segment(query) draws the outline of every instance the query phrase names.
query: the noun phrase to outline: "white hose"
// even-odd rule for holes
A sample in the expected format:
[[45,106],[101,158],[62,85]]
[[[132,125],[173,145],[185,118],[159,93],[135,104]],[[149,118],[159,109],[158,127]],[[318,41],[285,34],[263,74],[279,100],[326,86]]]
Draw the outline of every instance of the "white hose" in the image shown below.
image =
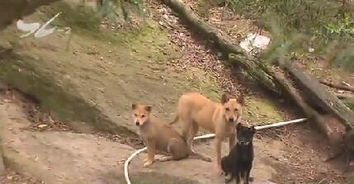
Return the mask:
[[127,184],[131,184],[131,182],[129,178],[129,176],[128,167],[130,162],[135,156],[144,151],[148,149],[145,147],[136,151],[125,161],[124,166],[124,173],[125,179]]
[[[131,182],[129,178],[129,176],[128,167],[131,160],[137,155],[142,152],[147,150],[147,148],[145,147],[143,148],[142,148],[136,151],[125,161],[124,166],[124,173],[125,179],[127,184],[131,184]],[[205,134],[205,135],[194,137],[194,140],[203,139],[212,138],[216,135],[214,134]]]
[[[283,126],[295,123],[298,123],[303,122],[307,120],[307,118],[300,118],[302,119],[298,119],[282,122],[280,122],[272,124],[267,125],[255,126],[255,129],[258,130],[269,128],[271,128]],[[129,177],[128,167],[131,160],[137,155],[142,152],[147,150],[147,148],[145,147],[136,151],[125,161],[124,166],[124,173],[125,179],[127,184],[131,184]],[[211,138],[215,137],[215,134],[211,133],[212,134],[207,134],[195,137],[194,136],[194,140]]]
[[272,124],[265,125],[255,126],[255,129],[258,130],[269,128],[271,128],[283,126],[295,123],[303,122],[307,120],[307,118],[300,118],[302,119],[298,119],[282,122],[280,122]]

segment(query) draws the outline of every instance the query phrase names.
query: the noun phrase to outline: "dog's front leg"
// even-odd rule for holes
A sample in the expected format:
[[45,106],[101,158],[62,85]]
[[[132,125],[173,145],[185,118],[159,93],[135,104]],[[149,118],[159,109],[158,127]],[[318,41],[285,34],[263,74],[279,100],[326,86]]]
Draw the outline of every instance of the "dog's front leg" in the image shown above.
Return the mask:
[[154,159],[156,151],[155,141],[151,140],[149,141],[148,142],[147,147],[147,151],[148,153],[146,161],[144,163],[144,167],[146,167],[150,165],[154,162]]
[[235,144],[235,141],[236,137],[234,136],[236,136],[234,132],[229,136],[229,153],[231,151]]
[[251,170],[247,171],[245,176],[244,181],[245,184],[249,184],[250,175],[250,171]]
[[240,184],[241,180],[241,178],[240,173],[238,173],[235,179],[235,181],[236,179],[235,184]]
[[236,124],[241,123],[242,115],[242,111],[239,111],[239,114],[236,120]]
[[222,138],[218,136],[216,136],[215,139],[215,143],[216,157],[215,162],[217,163],[215,163],[217,171],[218,174],[221,175],[223,174],[223,172],[221,168],[221,158]]
[[[226,173],[225,176],[225,184],[231,183],[229,182],[232,181],[233,177],[233,175],[231,174]],[[227,178],[228,175],[230,175],[230,178]]]
[[249,184],[250,180],[250,174],[252,166],[253,165],[249,165],[249,166],[245,172],[245,179],[244,180],[245,184]]

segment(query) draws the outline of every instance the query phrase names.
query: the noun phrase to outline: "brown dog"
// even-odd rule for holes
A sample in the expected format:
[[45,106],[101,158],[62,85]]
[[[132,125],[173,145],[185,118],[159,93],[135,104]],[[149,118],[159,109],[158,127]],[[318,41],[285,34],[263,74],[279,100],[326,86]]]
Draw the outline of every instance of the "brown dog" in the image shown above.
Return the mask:
[[215,134],[216,165],[219,174],[222,174],[221,165],[221,148],[222,142],[225,138],[229,138],[229,143],[230,151],[235,143],[235,128],[236,124],[240,121],[242,110],[243,98],[240,98],[240,101],[234,98],[229,99],[227,95],[222,95],[221,103],[217,103],[212,101],[198,93],[188,93],[181,96],[178,102],[177,110],[177,114],[175,120],[170,124],[172,124],[178,121],[181,123],[183,134],[183,136],[187,142],[188,147],[190,154],[198,154],[193,151],[192,141],[193,143],[193,138],[196,134],[198,132],[199,126]]
[[159,161],[177,160],[188,157],[188,148],[186,142],[179,133],[175,130],[168,124],[162,121],[151,115],[152,106],[132,104],[132,114],[134,122],[139,127],[139,131],[144,143],[147,148],[148,155],[144,162],[144,167],[151,165],[154,161],[156,151],[161,151],[169,154],[169,156],[164,157]]

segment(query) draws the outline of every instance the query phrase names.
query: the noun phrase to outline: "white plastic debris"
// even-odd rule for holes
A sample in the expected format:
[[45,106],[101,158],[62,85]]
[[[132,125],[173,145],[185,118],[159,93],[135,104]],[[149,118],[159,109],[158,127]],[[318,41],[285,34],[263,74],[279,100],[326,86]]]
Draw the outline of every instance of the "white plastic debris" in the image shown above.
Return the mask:
[[55,30],[55,26],[54,28],[48,29],[44,29],[36,32],[34,35],[35,38],[40,38],[48,35],[53,33]]
[[307,50],[311,53],[312,53],[316,50],[315,49],[311,47]]
[[250,52],[254,50],[255,48],[258,49],[262,49],[262,50],[266,49],[270,42],[270,38],[266,37],[267,36],[260,35],[253,33],[249,33],[246,38],[240,43],[241,48],[242,48],[248,52]]
[[20,36],[22,38],[27,37],[32,34],[34,33],[34,37],[36,38],[40,38],[48,35],[53,33],[54,32],[56,28],[54,27],[55,28],[46,29],[47,26],[57,17],[62,13],[60,12],[53,17],[45,23],[40,27],[41,24],[39,23],[26,23],[22,21],[24,20],[18,20],[16,24],[18,29],[24,32],[29,32],[25,34]]
[[46,29],[47,26],[57,17],[62,13],[60,12],[58,13],[44,24],[43,25],[34,35],[35,38],[38,38],[46,36],[53,33],[56,28],[55,27],[50,29]]
[[29,32],[25,34],[20,36],[22,38],[26,37],[32,34],[38,29],[39,29],[40,25],[39,23],[27,23],[23,22],[20,18],[20,20],[18,20],[16,24],[18,29],[24,32]]

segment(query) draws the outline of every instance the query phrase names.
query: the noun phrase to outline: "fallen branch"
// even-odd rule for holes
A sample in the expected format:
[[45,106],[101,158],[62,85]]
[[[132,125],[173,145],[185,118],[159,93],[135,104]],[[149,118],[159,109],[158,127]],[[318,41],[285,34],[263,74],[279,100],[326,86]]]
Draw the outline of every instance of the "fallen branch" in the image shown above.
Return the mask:
[[281,85],[286,93],[301,109],[306,115],[307,117],[312,119],[321,132],[326,136],[332,146],[337,147],[342,141],[343,136],[346,132],[346,127],[336,118],[330,115],[322,115],[320,114],[314,109],[306,103],[302,96],[299,92],[294,86],[293,82],[288,80],[284,76],[279,73],[274,73],[274,76],[276,79]]
[[301,85],[303,92],[305,89],[306,93],[307,99],[310,104],[314,104],[314,106],[320,106],[322,110],[328,114],[330,113],[336,115],[346,127],[350,128],[354,128],[354,113],[340,100],[334,95],[321,85],[317,80],[313,80],[310,75],[306,73],[296,65],[290,63],[289,61],[284,60],[279,62],[280,66],[289,72],[294,79]]
[[[131,154],[125,162],[124,165],[124,173],[125,179],[127,184],[131,184],[131,182],[129,176],[129,168],[128,170],[129,164],[133,158],[142,152],[146,151],[148,149],[145,147],[143,148],[138,150]],[[273,128],[287,125],[297,123],[303,122],[307,120],[306,118],[303,118],[299,119],[282,122],[274,123],[275,124],[256,126],[255,129],[258,130],[269,128]],[[194,140],[206,139],[215,137],[215,134],[211,133],[212,134],[207,134],[195,137],[194,136]]]
[[334,88],[342,90],[354,92],[354,87],[350,86],[349,86],[338,84],[331,83],[327,81],[321,80],[320,83],[332,88]]
[[274,76],[271,75],[269,69],[268,70],[267,66],[261,66],[261,63],[256,63],[254,58],[251,58],[251,56],[239,55],[237,55],[233,53],[229,54],[229,60],[231,63],[239,65],[254,79],[266,89],[267,89],[273,92],[278,95],[281,95],[281,88],[275,81]]
[[206,39],[211,39],[217,47],[227,54],[231,52],[233,53],[237,53],[241,54],[244,52],[242,48],[240,46],[232,44],[233,43],[229,40],[233,40],[226,35],[228,34],[223,34],[218,30],[208,24],[204,21],[199,18],[190,8],[185,6],[180,0],[161,0],[173,10],[178,13],[178,17],[179,16],[196,31],[201,33],[207,37]]

